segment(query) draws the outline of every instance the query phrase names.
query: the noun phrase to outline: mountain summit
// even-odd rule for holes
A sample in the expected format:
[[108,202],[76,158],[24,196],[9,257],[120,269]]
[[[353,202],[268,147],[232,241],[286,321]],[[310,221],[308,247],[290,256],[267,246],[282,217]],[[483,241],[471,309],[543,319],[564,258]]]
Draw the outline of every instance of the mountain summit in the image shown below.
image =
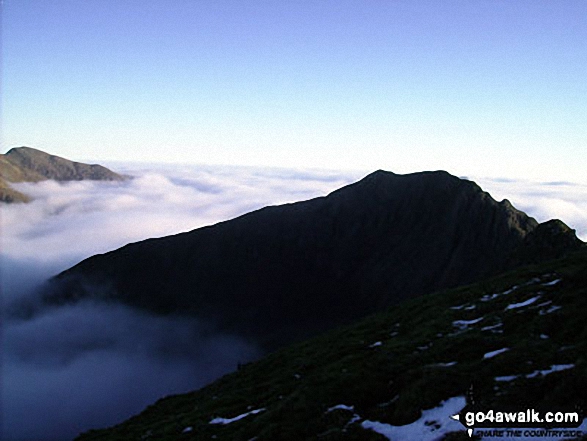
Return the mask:
[[118,174],[100,165],[75,162],[28,147],[11,148],[6,154],[0,154],[0,201],[7,202],[29,202],[29,197],[11,188],[8,182],[37,182],[49,179],[60,181],[83,180],[102,180],[117,181],[126,179],[126,177]]
[[[120,302],[156,313],[174,313],[191,315],[212,323],[221,330],[249,337],[270,350],[352,321],[405,299],[475,281],[524,262],[525,238],[539,226],[538,222],[515,208],[507,201],[497,202],[473,182],[461,179],[442,171],[399,175],[378,170],[358,182],[319,198],[285,205],[266,207],[231,220],[177,235],[134,243],[108,253],[91,257],[53,278],[44,294],[45,302],[66,303],[88,298]],[[551,229],[547,228],[533,237],[532,249],[541,249],[533,242],[546,240]],[[569,228],[570,248],[581,243]],[[550,247],[551,254],[564,253],[568,246],[558,249]]]

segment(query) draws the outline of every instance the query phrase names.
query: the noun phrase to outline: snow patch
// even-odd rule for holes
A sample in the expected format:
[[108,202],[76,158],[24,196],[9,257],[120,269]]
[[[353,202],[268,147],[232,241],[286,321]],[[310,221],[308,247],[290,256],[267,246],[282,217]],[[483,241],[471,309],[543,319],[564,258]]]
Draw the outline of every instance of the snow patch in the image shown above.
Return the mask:
[[455,361],[451,361],[453,362],[437,363],[432,366],[439,367],[450,367],[455,365],[458,363]]
[[465,306],[467,305],[466,303],[464,304],[450,307],[450,309],[455,310],[463,310],[461,309],[468,310],[472,310],[476,309],[476,305],[472,304],[473,305]]
[[479,317],[479,318],[471,320],[458,320],[453,322],[452,325],[459,328],[463,329],[469,326],[470,325],[477,323],[484,319],[484,317]]
[[329,408],[326,412],[327,413],[331,412],[335,410],[345,410],[354,412],[354,406],[348,406],[343,404],[339,404]]
[[563,307],[556,305],[554,305],[549,308],[550,309],[544,310],[542,310],[538,313],[541,315],[549,314],[558,310],[562,308]]
[[505,309],[506,310],[516,309],[522,307],[527,306],[533,303],[541,297],[539,295],[526,300],[527,301],[519,302],[521,303],[516,303],[508,305]]
[[374,348],[382,345],[382,342],[380,341],[378,341],[374,343],[369,346],[369,348]]
[[482,329],[481,327],[481,331],[495,330],[496,329],[503,326],[503,324],[501,323],[496,323],[498,324],[483,327]]
[[495,377],[495,381],[502,382],[509,382],[514,380],[519,377],[516,375],[511,375],[509,376],[503,376]]
[[213,419],[208,423],[210,424],[222,424],[224,425],[232,423],[242,419],[250,415],[258,414],[259,413],[265,411],[265,408],[261,408],[259,409],[253,410],[242,414],[237,416],[233,418],[222,418],[218,417]]
[[504,348],[489,352],[485,354],[484,354],[483,358],[486,359],[492,358],[502,353],[511,350],[508,348]]
[[458,413],[466,406],[466,399],[462,396],[454,397],[440,403],[439,407],[423,411],[421,417],[416,421],[410,424],[402,426],[395,426],[379,422],[367,420],[363,421],[361,425],[364,429],[371,430],[384,436],[390,440],[408,440],[431,441],[440,439],[445,435],[451,432],[462,431],[463,427],[459,422],[450,418],[450,416]]
[[503,293],[496,293],[492,294],[487,294],[481,297],[480,301],[486,302],[494,299],[500,296]]
[[553,286],[559,283],[562,279],[558,278],[560,279],[556,279],[550,282],[543,283],[542,286]]
[[554,372],[556,372],[573,368],[576,366],[573,364],[566,364],[564,365],[552,365],[550,369],[533,371],[533,373],[526,375],[526,378],[534,378],[540,375],[544,376]]
[[513,287],[499,294],[504,295],[508,295],[510,294],[519,288],[519,286],[518,285],[514,285]]

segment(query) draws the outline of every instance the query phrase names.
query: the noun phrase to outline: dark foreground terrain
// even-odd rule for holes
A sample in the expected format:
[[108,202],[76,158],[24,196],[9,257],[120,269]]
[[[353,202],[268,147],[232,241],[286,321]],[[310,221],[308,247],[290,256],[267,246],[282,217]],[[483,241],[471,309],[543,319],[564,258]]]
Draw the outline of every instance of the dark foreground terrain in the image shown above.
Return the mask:
[[430,417],[426,410],[438,407],[443,402],[464,405],[464,398],[472,385],[477,403],[489,407],[516,406],[520,409],[574,404],[586,408],[587,394],[587,250],[583,249],[565,258],[516,270],[476,284],[413,299],[352,325],[276,352],[229,375],[198,391],[162,399],[138,415],[111,429],[91,431],[80,436],[77,441],[118,440],[291,440],[386,439],[373,429],[381,431],[401,425],[424,430],[418,435],[399,435],[398,439],[469,439],[462,427],[450,426],[448,415]]

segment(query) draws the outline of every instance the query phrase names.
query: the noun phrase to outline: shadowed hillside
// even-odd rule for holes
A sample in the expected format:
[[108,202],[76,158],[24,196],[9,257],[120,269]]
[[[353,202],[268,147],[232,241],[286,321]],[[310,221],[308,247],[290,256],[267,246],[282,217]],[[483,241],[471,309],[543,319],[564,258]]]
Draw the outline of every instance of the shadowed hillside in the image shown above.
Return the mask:
[[[469,440],[464,427],[449,418],[464,407],[472,385],[476,405],[484,409],[559,408],[564,405],[587,409],[587,385],[587,250],[583,250],[557,261],[517,270],[484,282],[411,300],[350,326],[274,353],[195,392],[163,398],[136,416],[110,429],[90,431],[79,437],[77,441],[154,440],[331,440]],[[585,421],[581,429],[587,433]]]

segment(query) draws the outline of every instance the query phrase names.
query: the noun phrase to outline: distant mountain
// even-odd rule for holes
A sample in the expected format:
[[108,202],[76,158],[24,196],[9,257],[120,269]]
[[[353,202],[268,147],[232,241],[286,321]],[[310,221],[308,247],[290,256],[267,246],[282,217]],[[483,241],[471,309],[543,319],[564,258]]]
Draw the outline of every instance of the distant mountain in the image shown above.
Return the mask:
[[19,147],[10,149],[6,154],[0,154],[0,201],[7,202],[28,202],[29,197],[11,188],[8,182],[16,183],[21,182],[37,182],[49,179],[60,181],[83,180],[98,180],[119,181],[128,178],[99,165],[75,162],[28,147]]
[[[407,301],[385,312],[371,316],[351,326],[331,332],[272,354],[259,361],[245,365],[238,370],[195,392],[162,398],[139,414],[112,428],[90,431],[78,437],[76,441],[153,440],[319,440],[470,440],[464,427],[449,418],[464,407],[469,396],[481,410],[522,412],[528,409],[560,410],[563,406],[586,417],[587,399],[587,253],[585,249],[557,261],[517,270],[484,282]],[[581,426],[587,440],[587,420]],[[579,439],[575,436],[561,436],[560,440]],[[556,437],[539,437],[535,439],[560,439]]]
[[[403,175],[378,170],[358,182],[316,199],[286,205],[267,207],[231,220],[178,235],[134,243],[108,253],[91,257],[52,279],[43,295],[46,303],[59,304],[90,298],[119,302],[158,313],[191,315],[212,323],[221,330],[251,338],[268,351],[353,321],[409,298],[472,282],[524,263],[528,254],[540,261],[539,244],[551,239],[553,231],[517,210],[507,201],[497,202],[473,182],[457,178],[445,172],[427,172]],[[556,257],[582,244],[567,226],[565,241],[553,240],[547,257]],[[538,237],[532,253],[525,252],[527,237]],[[541,231],[539,236],[530,233]]]

